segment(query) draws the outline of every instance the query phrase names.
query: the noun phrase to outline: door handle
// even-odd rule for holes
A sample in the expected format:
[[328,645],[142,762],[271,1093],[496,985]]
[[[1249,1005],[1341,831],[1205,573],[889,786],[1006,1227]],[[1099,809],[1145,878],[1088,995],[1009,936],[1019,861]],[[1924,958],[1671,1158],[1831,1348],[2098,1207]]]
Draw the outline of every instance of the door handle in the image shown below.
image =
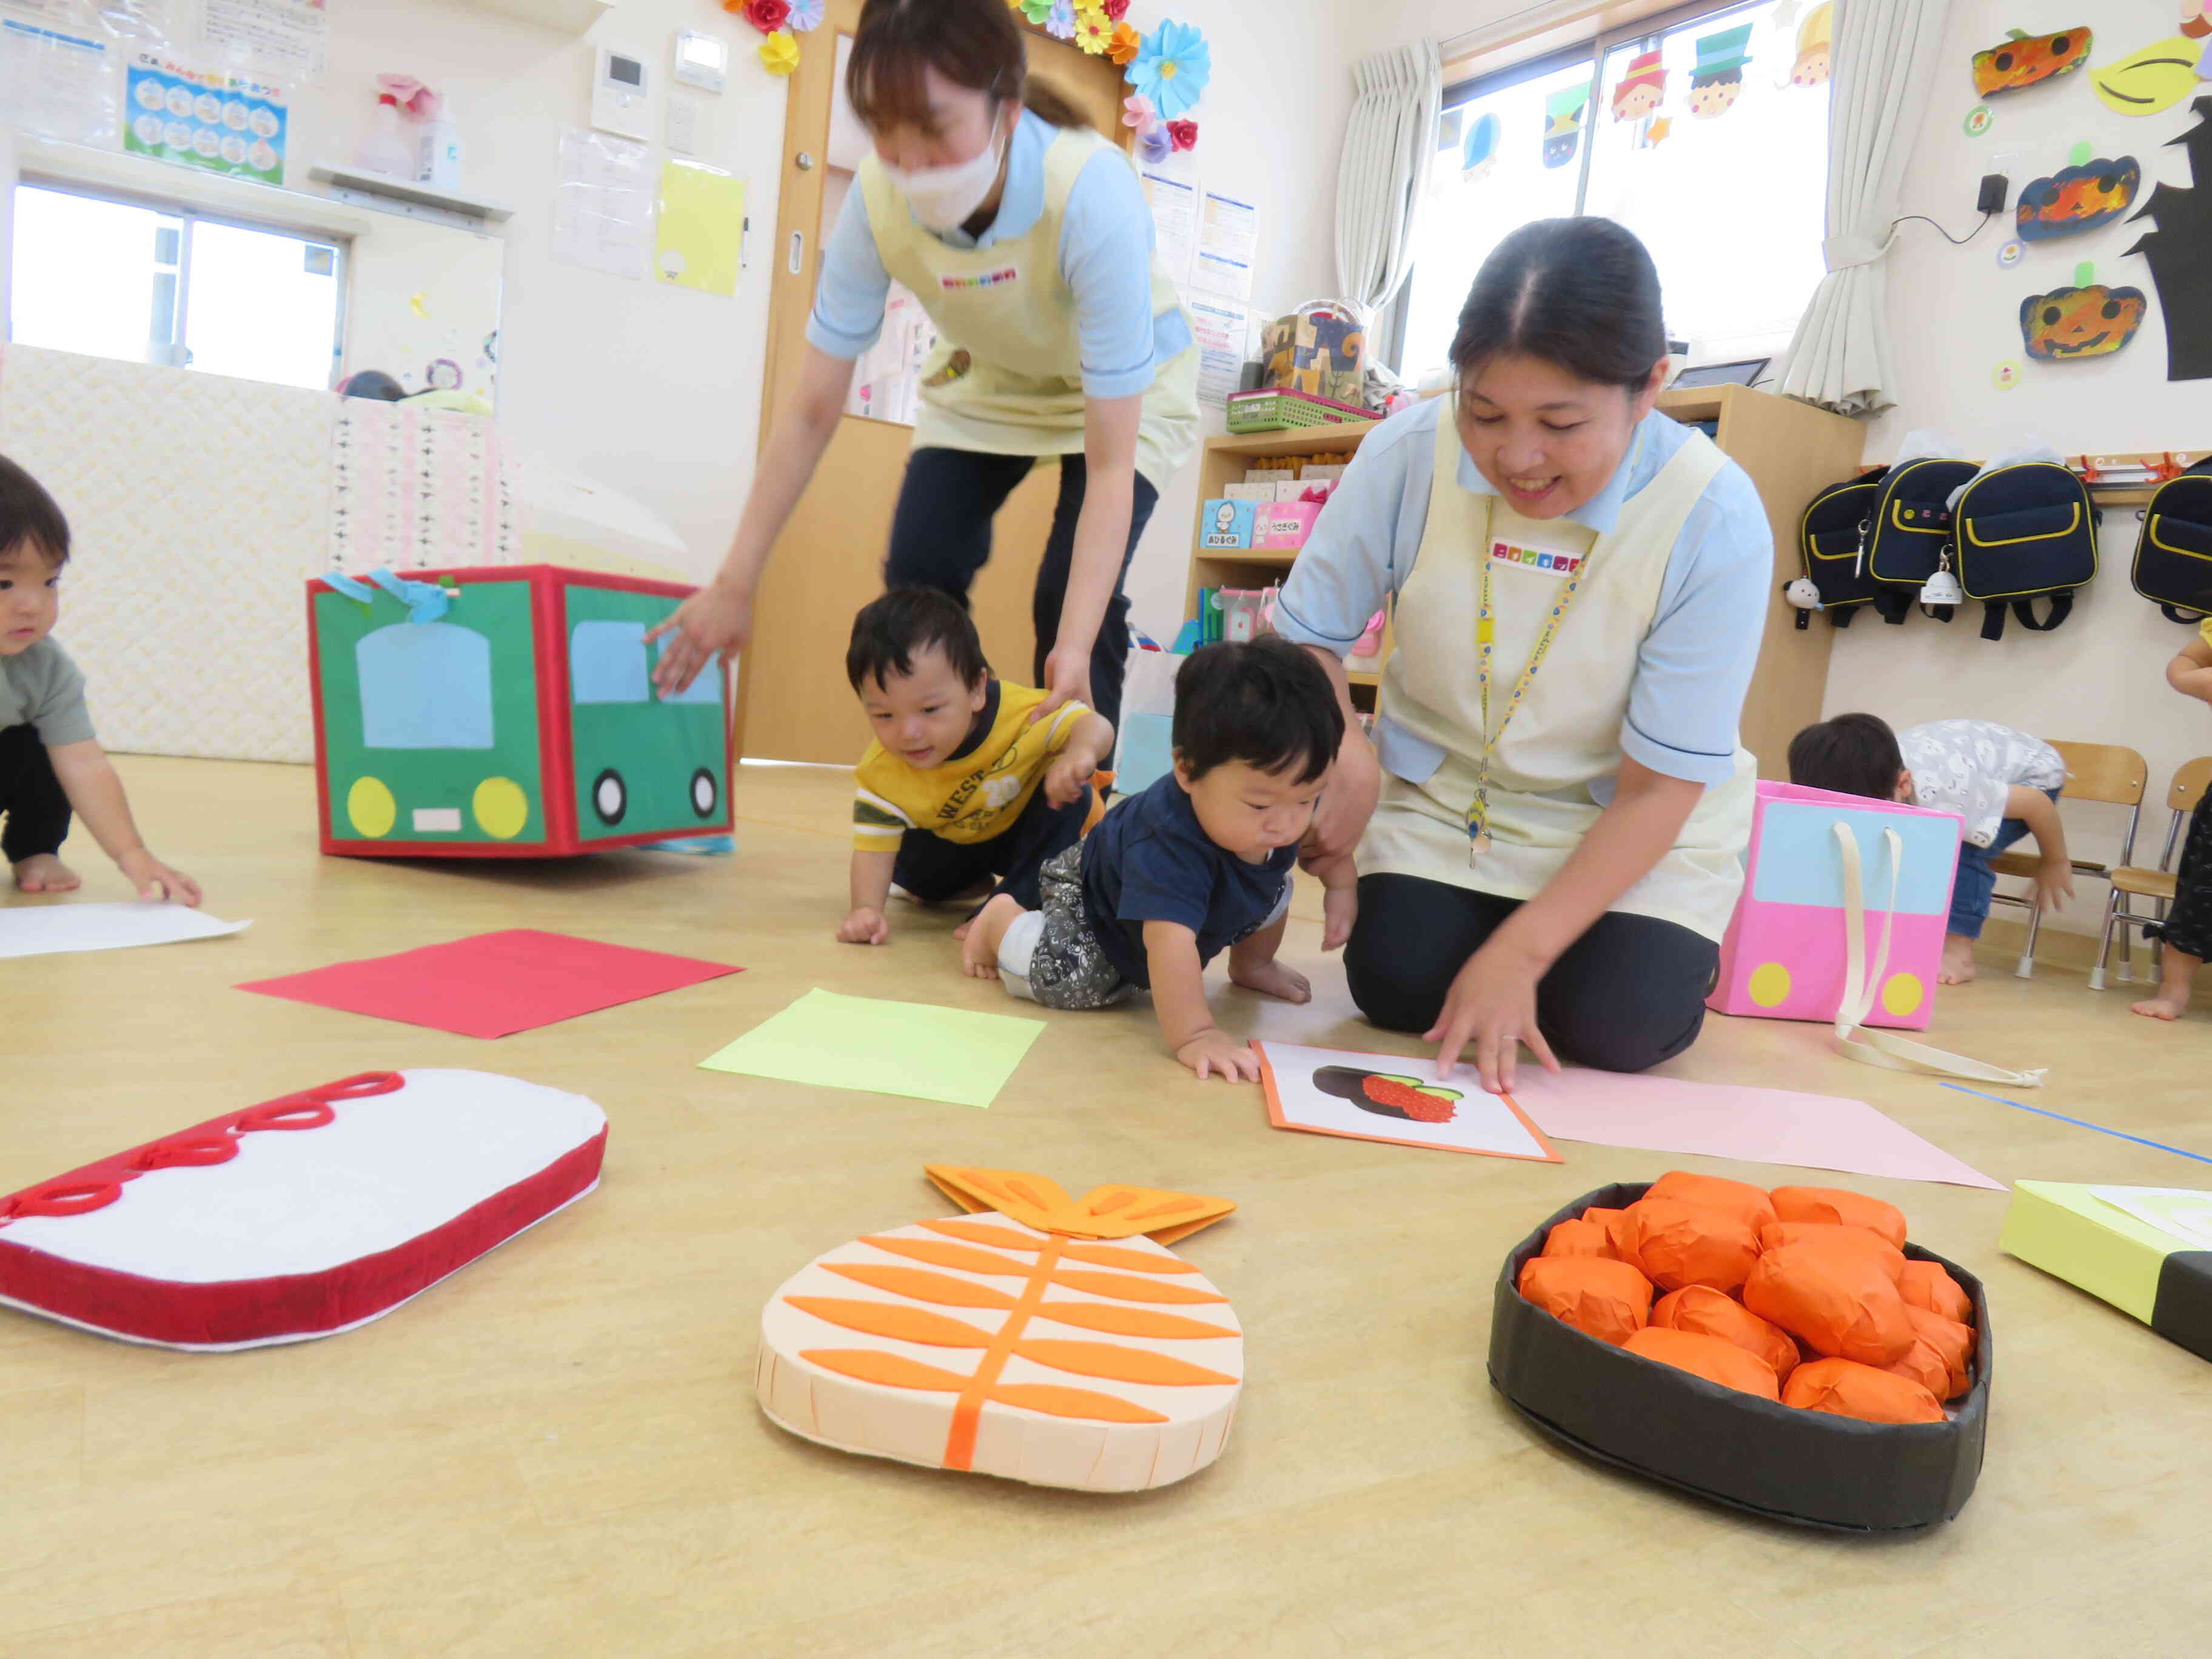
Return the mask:
[[787,271],[794,276],[802,273],[805,259],[803,232],[794,230],[791,234],[787,258]]

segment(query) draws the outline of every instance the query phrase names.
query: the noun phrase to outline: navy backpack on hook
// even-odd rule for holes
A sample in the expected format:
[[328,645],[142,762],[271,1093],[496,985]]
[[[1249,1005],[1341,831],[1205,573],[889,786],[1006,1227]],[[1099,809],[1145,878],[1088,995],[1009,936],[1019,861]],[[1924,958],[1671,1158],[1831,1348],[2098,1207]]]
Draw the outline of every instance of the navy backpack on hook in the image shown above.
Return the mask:
[[[1871,600],[1887,623],[1901,623],[1925,583],[1942,568],[1952,544],[1954,518],[1948,498],[1982,469],[1972,460],[1923,459],[1893,465],[1886,471],[1875,506],[1868,547],[1868,569],[1876,586]],[[1952,606],[1935,606],[1930,612],[1947,623],[1951,618]]]
[[[2100,515],[2081,478],[2061,464],[2034,460],[1996,468],[1972,478],[1954,508],[1956,574],[1966,597],[1985,603],[1982,638],[1996,641],[2002,636],[2008,609],[2023,626],[2038,632],[2056,629],[2070,614],[2074,591],[2094,579],[2098,568],[2096,526]],[[2036,620],[2032,602],[2041,597],[2051,601],[2047,620]]]
[[[1847,627],[1856,613],[1856,608],[1875,599],[1879,590],[1868,566],[1868,547],[1875,510],[1887,470],[1879,469],[1826,487],[1815,495],[1801,519],[1799,545],[1805,577],[1814,584],[1831,627]],[[1801,630],[1808,626],[1808,611],[1798,611],[1796,625]]]
[[2200,616],[2212,613],[2212,458],[2160,485],[2146,508],[2133,566],[2132,581],[2137,593],[2156,604],[2171,620],[2194,624]]

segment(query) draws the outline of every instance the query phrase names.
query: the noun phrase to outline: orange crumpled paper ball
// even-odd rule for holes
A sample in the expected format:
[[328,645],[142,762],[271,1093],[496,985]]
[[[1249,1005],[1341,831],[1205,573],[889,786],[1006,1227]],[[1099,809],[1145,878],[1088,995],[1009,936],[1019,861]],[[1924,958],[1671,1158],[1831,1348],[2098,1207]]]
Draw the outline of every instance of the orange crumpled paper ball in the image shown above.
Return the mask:
[[1625,1261],[1592,1257],[1535,1257],[1525,1263],[1517,1285],[1522,1295],[1565,1322],[1602,1341],[1620,1346],[1647,1323],[1654,1288],[1640,1271]]
[[1785,1377],[1802,1360],[1797,1346],[1786,1332],[1748,1310],[1725,1293],[1704,1285],[1689,1285],[1667,1294],[1652,1308],[1650,1326],[1711,1336],[1735,1344],[1767,1365],[1778,1379]]
[[1649,1326],[1632,1334],[1623,1346],[1629,1352],[1696,1375],[1711,1382],[1772,1401],[1779,1401],[1778,1382],[1771,1366],[1729,1340],[1692,1331]]
[[1727,1292],[1741,1286],[1759,1257],[1759,1243],[1753,1228],[1734,1215],[1675,1200],[1646,1196],[1626,1208],[1617,1247],[1623,1260],[1637,1265],[1648,1279],[1668,1291],[1697,1283]]
[[1875,1232],[1901,1250],[1907,1236],[1906,1218],[1896,1206],[1867,1195],[1843,1189],[1807,1187],[1790,1187],[1773,1189],[1771,1195],[1779,1220],[1819,1222],[1858,1226]]
[[1783,1403],[1794,1407],[1825,1412],[1875,1423],[1907,1424],[1945,1421],[1944,1409],[1928,1389],[1909,1378],[1839,1358],[1826,1358],[1808,1362],[1796,1369],[1783,1393]]
[[1591,1206],[1585,1209],[1581,1218],[1605,1227],[1616,1255],[1620,1254],[1622,1237],[1622,1229],[1626,1213],[1626,1209],[1612,1209],[1597,1206]]
[[1893,1283],[1899,1283],[1908,1261],[1899,1249],[1865,1228],[1839,1224],[1795,1221],[1777,1223],[1760,1231],[1759,1238],[1762,1252],[1772,1251],[1796,1243],[1854,1253],[1880,1264]]
[[1942,1267],[1934,1261],[1908,1261],[1899,1281],[1900,1294],[1909,1306],[1917,1307],[1971,1328],[1974,1322],[1972,1299]]
[[1794,1334],[1820,1356],[1844,1358],[1876,1368],[1897,1364],[1911,1350],[1915,1334],[1897,1288],[1877,1262],[1818,1244],[1796,1243],[1762,1255],[1750,1272],[1742,1293],[1747,1309]]
[[1586,1219],[1571,1219],[1556,1224],[1548,1233],[1540,1255],[1547,1258],[1582,1257],[1619,1259],[1608,1232],[1601,1224]]
[[1767,1191],[1753,1185],[1724,1178],[1676,1170],[1663,1174],[1652,1183],[1644,1197],[1672,1199],[1730,1214],[1745,1222],[1755,1235],[1764,1227],[1779,1219]]
[[1922,1345],[1930,1348],[1941,1359],[1948,1374],[1945,1387],[1930,1387],[1941,1400],[1948,1401],[1966,1393],[1972,1385],[1972,1362],[1977,1338],[1972,1327],[1907,1304],[1906,1313],[1916,1335],[1916,1352]]

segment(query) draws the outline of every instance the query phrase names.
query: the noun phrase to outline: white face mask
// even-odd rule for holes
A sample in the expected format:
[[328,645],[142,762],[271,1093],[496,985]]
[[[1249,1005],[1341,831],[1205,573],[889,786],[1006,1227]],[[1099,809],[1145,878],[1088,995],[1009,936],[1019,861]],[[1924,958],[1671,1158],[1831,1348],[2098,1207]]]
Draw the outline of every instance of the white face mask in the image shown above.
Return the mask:
[[905,198],[915,220],[930,231],[941,233],[958,228],[975,213],[996,183],[1004,153],[1004,140],[994,116],[994,141],[969,161],[926,170],[907,171],[884,163],[885,175]]

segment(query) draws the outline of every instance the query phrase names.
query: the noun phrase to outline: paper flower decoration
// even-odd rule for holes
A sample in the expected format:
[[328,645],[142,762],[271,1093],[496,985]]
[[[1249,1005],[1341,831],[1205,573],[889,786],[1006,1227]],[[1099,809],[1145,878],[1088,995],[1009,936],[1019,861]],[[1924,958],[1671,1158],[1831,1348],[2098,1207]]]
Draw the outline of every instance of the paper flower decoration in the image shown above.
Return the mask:
[[1199,29],[1169,20],[1145,39],[1139,53],[1128,70],[1128,82],[1149,98],[1164,119],[1176,118],[1197,104],[1210,78],[1210,52]]
[[725,9],[737,10],[743,18],[764,34],[771,35],[784,28],[792,9],[790,0],[744,0],[741,6],[732,6],[725,0]]
[[1099,9],[1109,20],[1118,23],[1124,18],[1128,9],[1129,0],[1101,0]]
[[1133,94],[1124,100],[1121,125],[1135,129],[1140,132],[1157,123],[1158,114],[1150,100],[1140,94]]
[[1141,50],[1142,38],[1135,29],[1126,22],[1116,22],[1108,52],[1113,62],[1125,66],[1133,63]]
[[810,32],[820,26],[826,17],[824,0],[792,0],[787,27],[794,33]]
[[1194,120],[1186,118],[1168,122],[1166,125],[1175,150],[1184,151],[1194,149],[1198,138],[1198,123]]
[[796,37],[787,29],[768,34],[758,49],[759,58],[764,68],[772,75],[787,77],[797,69],[800,57],[800,48]]
[[1075,28],[1075,42],[1086,55],[1106,55],[1115,38],[1115,27],[1101,13],[1087,10],[1078,14]]
[[388,100],[416,118],[430,119],[437,115],[441,104],[439,95],[416,77],[389,74],[379,74],[376,77],[380,102]]
[[1167,159],[1174,147],[1166,125],[1156,123],[1151,126],[1139,130],[1137,135],[1137,148],[1140,159],[1148,163],[1156,164]]
[[1039,27],[1045,26],[1057,0],[1020,0],[1018,8],[1030,24]]
[[1076,32],[1077,21],[1073,0],[1054,0],[1042,25],[1048,33],[1059,40],[1073,40]]

